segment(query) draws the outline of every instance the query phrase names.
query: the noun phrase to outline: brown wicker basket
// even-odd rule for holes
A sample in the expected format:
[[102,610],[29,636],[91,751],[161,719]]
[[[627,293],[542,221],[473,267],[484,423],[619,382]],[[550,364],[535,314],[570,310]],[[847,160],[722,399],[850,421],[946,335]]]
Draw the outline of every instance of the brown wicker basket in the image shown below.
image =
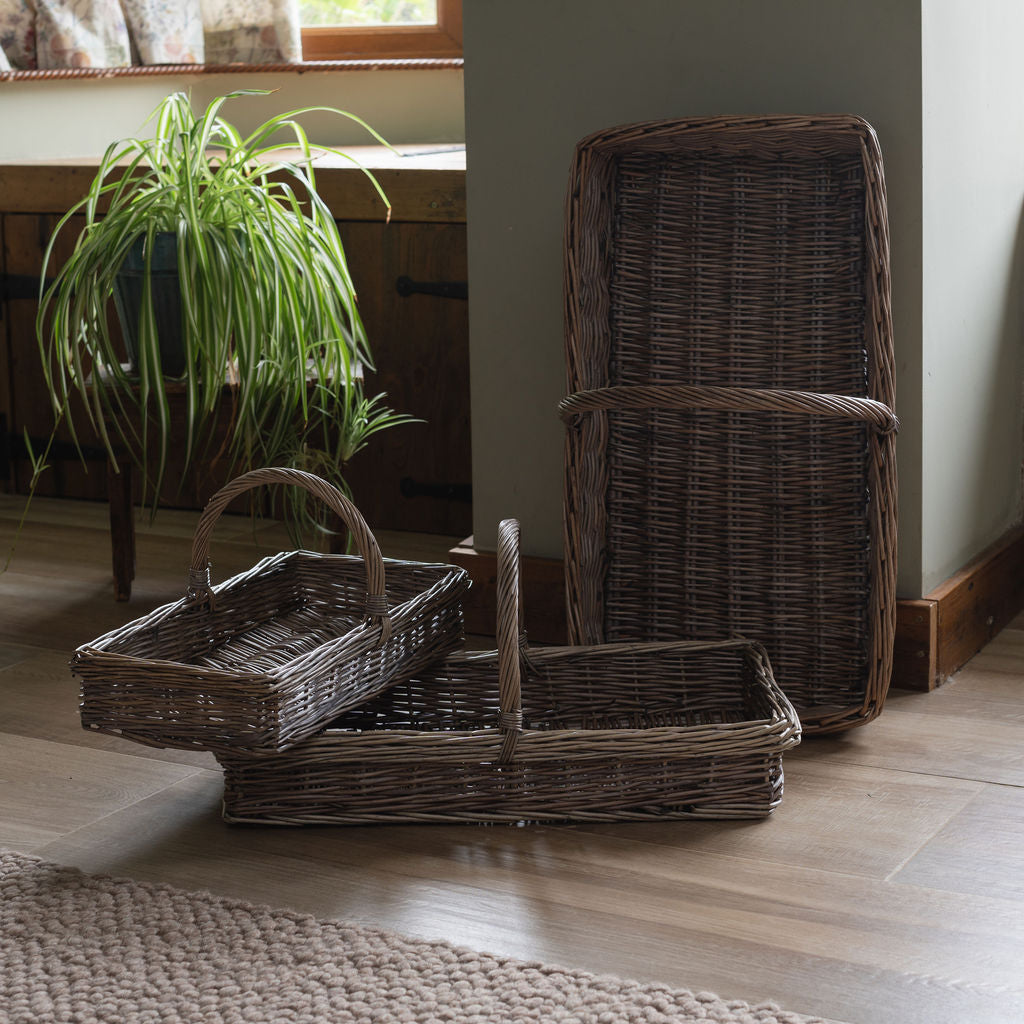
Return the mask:
[[519,626],[518,522],[505,520],[498,531],[498,651],[453,655],[432,671],[394,687],[340,717],[326,731],[279,755],[217,752],[225,771],[224,816],[228,822],[296,825],[417,822],[610,821],[679,818],[748,818],[766,816],[782,798],[782,753],[799,742],[800,725],[791,704],[775,683],[763,647],[745,640],[544,648],[527,651]]
[[[81,718],[84,727],[119,735],[150,745],[214,750],[241,747],[280,751],[322,728],[335,715],[400,679],[407,678],[461,645],[463,635],[461,596],[469,587],[469,576],[459,567],[382,559],[377,543],[357,509],[336,488],[315,476],[297,470],[267,468],[238,477],[216,493],[203,511],[194,538],[187,596],[77,649],[71,667],[81,681]],[[208,553],[213,526],[232,499],[250,489],[272,483],[301,486],[343,518],[362,557],[289,551],[263,559],[248,571],[211,588]]]
[[569,189],[565,278],[568,371],[565,538],[570,642],[588,644],[630,640],[698,639],[742,632],[758,637],[770,652],[778,680],[797,708],[806,733],[839,730],[868,721],[880,712],[889,683],[895,622],[896,474],[887,218],[881,159],[874,131],[856,116],[726,118],[644,123],[597,133],[578,145]]

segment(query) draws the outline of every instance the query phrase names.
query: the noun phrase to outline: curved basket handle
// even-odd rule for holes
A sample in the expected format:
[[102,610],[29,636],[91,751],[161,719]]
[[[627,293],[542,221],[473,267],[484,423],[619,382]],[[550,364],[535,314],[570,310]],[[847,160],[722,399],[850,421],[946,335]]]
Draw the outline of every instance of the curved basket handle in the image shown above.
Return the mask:
[[187,596],[190,601],[201,602],[210,598],[210,566],[208,557],[210,537],[217,519],[234,498],[248,490],[271,484],[289,484],[302,487],[337,513],[349,528],[364,562],[367,578],[366,617],[381,623],[381,644],[391,636],[391,623],[388,611],[383,560],[375,538],[357,508],[336,487],[312,474],[296,469],[271,467],[253,470],[235,478],[215,493],[204,508],[194,535]]
[[576,392],[561,400],[559,410],[560,417],[568,423],[581,413],[609,410],[657,408],[683,409],[696,408],[743,412],[756,411],[788,412],[864,421],[881,434],[895,433],[900,425],[898,419],[887,405],[868,398],[790,390],[688,385],[643,385],[639,386],[615,386]]
[[498,648],[500,709],[499,726],[504,735],[498,763],[506,763],[512,758],[523,727],[521,696],[521,654],[520,645],[521,623],[519,543],[520,539],[520,523],[514,519],[505,519],[499,525],[497,556],[497,644]]

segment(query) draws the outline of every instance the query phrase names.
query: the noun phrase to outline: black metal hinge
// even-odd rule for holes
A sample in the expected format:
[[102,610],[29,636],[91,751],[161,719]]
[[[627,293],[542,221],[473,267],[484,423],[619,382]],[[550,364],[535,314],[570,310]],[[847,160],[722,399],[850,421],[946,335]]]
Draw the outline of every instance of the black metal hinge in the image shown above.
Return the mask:
[[10,300],[37,299],[39,295],[40,279],[38,275],[13,274],[0,274],[0,319],[4,314],[3,304]]
[[464,484],[438,483],[421,482],[405,476],[400,482],[400,492],[404,498],[428,497],[452,501],[471,503],[472,499],[472,485]]
[[415,294],[422,294],[464,300],[468,299],[468,282],[417,282],[404,275],[398,278],[396,282],[396,290],[401,297],[408,297]]

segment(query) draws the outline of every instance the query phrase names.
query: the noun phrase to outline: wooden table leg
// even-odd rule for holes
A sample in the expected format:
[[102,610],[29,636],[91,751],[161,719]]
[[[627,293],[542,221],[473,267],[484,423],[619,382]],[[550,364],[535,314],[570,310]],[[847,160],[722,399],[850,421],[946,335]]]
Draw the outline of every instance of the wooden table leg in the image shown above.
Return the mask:
[[135,574],[135,533],[132,497],[133,483],[132,465],[128,458],[119,458],[116,464],[107,462],[108,494],[115,600],[126,601],[130,599],[132,582]]

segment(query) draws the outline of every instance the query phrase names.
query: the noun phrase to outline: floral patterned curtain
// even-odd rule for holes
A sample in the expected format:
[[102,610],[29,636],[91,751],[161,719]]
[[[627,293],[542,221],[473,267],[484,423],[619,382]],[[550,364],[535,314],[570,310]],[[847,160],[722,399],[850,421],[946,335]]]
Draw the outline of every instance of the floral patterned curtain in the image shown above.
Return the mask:
[[301,62],[302,58],[298,0],[0,0],[0,70],[204,63],[208,64]]

